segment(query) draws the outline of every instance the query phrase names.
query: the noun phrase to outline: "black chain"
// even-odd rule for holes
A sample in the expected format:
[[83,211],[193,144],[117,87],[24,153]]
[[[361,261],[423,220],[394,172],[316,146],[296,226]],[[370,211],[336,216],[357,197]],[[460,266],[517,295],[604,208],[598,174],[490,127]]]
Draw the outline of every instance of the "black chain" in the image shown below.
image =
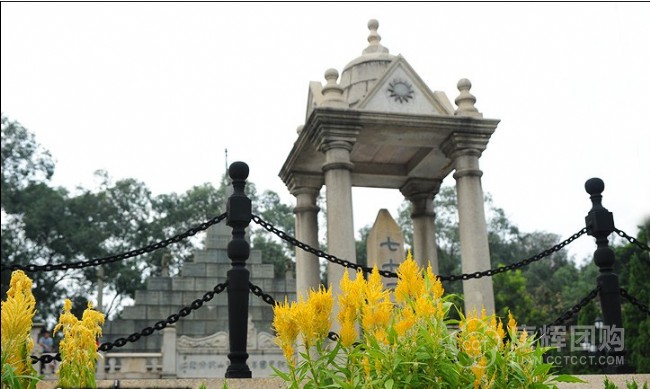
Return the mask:
[[56,353],[55,355],[48,354],[42,355],[39,357],[32,355],[30,357],[32,361],[32,365],[33,364],[40,362],[44,364],[47,364],[53,362],[54,360],[61,361],[61,355],[60,353]]
[[588,304],[597,297],[600,289],[600,285],[590,292],[575,305],[564,313],[554,321],[543,327],[547,328],[561,325],[574,316],[579,312]]
[[623,231],[616,228],[614,228],[614,232],[615,232],[620,236],[626,239],[631,243],[636,245],[640,248],[645,251],[650,251],[650,247],[641,242],[637,239],[631,236],[630,236]]
[[[258,286],[249,282],[249,289],[255,296],[259,297],[266,303],[273,306],[277,305],[278,303],[272,296],[266,293]],[[338,341],[340,337],[336,332],[330,331],[328,334],[328,338],[333,341]]]
[[266,303],[273,306],[277,305],[278,303],[272,296],[266,293],[258,286],[253,284],[254,283],[249,282],[249,288],[250,290],[255,296],[259,297]]
[[[180,318],[188,316],[191,312],[200,308],[206,303],[213,299],[216,294],[221,294],[226,288],[229,282],[224,282],[215,286],[212,291],[206,292],[202,298],[194,300],[190,305],[180,309],[177,314],[170,315],[167,319],[156,322],[153,326],[149,326],[143,329],[139,332],[133,333],[125,338],[119,338],[112,342],[103,343],[98,347],[98,351],[108,352],[114,348],[122,347],[129,343],[136,342],[142,337],[148,336],[167,327],[168,325],[176,323]],[[53,360],[61,361],[61,356],[59,352],[55,355],[42,355],[41,357],[31,356],[32,360],[32,364],[39,362],[45,363],[49,363]]]
[[442,281],[455,281],[460,280],[477,279],[485,276],[489,277],[501,273],[518,269],[529,264],[540,260],[562,249],[583,235],[587,232],[587,228],[583,228],[563,241],[535,255],[516,263],[484,271],[466,274],[457,275],[439,276]]
[[620,288],[620,294],[641,311],[649,315],[650,317],[650,310],[648,306],[642,303],[636,298],[633,296],[629,295],[629,294],[626,289],[622,288]]
[[17,264],[6,266],[0,266],[0,271],[3,272],[6,270],[22,270],[27,272],[48,271],[60,270],[77,269],[93,266],[97,266],[115,262],[158,250],[166,247],[173,243],[177,243],[206,229],[213,225],[217,224],[227,217],[228,214],[224,213],[205,222],[191,228],[183,233],[139,249],[134,250],[124,253],[103,258],[71,263],[38,265],[30,264],[25,266]]
[[[531,263],[542,259],[560,250],[587,232],[586,227],[582,229],[565,240],[550,248],[538,254],[513,264],[483,271],[465,274],[455,275],[439,275],[438,278],[443,281],[451,281],[477,279],[486,276],[492,276],[504,272],[518,269]],[[275,227],[270,223],[266,222],[256,215],[252,215],[252,220],[266,229],[292,245],[300,248],[305,251],[334,263],[356,270],[361,270],[366,273],[372,272],[372,268],[367,267],[338,258],[301,242]],[[379,270],[380,275],[387,278],[399,278],[396,273],[385,270]]]

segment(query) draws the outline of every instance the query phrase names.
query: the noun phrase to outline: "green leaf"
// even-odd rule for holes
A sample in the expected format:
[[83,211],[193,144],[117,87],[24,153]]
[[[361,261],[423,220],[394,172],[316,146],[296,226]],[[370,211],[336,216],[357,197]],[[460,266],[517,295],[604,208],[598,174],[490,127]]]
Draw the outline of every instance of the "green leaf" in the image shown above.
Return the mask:
[[392,379],[388,379],[384,384],[384,388],[387,389],[392,389],[394,384],[394,380]]
[[291,381],[291,379],[287,373],[281,371],[274,366],[271,366],[277,376],[281,378],[285,381]]
[[575,383],[586,383],[586,381],[584,381],[577,377],[570,375],[559,375],[555,377],[554,381],[560,382]]

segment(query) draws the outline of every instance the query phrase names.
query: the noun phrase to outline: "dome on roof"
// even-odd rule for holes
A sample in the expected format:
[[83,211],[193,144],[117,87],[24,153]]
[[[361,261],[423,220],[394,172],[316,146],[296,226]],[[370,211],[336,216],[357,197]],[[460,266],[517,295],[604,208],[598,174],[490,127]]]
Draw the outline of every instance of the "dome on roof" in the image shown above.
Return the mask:
[[397,57],[390,54],[388,49],[380,44],[381,38],[377,31],[379,24],[377,20],[371,19],[368,23],[368,27],[370,31],[368,38],[369,45],[363,52],[361,56],[353,60],[346,65],[341,74],[340,83],[340,87],[344,90],[343,95],[344,99],[353,107],[371,90],[377,80],[381,77],[392,62]]

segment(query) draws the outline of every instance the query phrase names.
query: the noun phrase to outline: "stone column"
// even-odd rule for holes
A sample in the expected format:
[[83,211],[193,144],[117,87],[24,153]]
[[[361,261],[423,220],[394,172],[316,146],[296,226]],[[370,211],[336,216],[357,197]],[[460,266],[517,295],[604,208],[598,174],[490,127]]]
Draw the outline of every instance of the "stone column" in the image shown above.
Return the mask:
[[[327,212],[327,234],[328,252],[336,257],[356,263],[356,251],[354,235],[351,183],[351,173],[353,166],[350,160],[350,152],[352,148],[352,143],[344,140],[329,140],[321,146],[321,150],[325,152],[326,160],[323,167],[326,190]],[[340,284],[345,268],[339,264],[328,263],[328,282],[332,287],[334,296],[340,294]]]
[[176,344],[177,338],[176,333],[176,329],[174,325],[169,325],[163,329],[162,350],[162,374],[161,378],[176,378]]
[[413,255],[415,260],[422,268],[431,265],[434,274],[438,274],[439,270],[436,239],[435,224],[435,215],[433,207],[433,199],[438,192],[440,187],[441,181],[437,180],[409,179],[400,190],[403,195],[411,202],[411,216],[413,224]]
[[[471,273],[487,270],[491,268],[483,194],[481,183],[482,172],[479,168],[479,158],[487,143],[490,135],[457,132],[452,134],[442,146],[443,151],[453,160],[455,171],[453,176],[456,181],[457,198],[459,217],[459,227],[462,267],[462,273]],[[475,309],[479,312],[484,307],[489,315],[495,312],[493,285],[491,277],[485,277],[463,281],[465,312],[470,312]]]
[[[296,234],[296,238],[300,241],[312,247],[319,248],[318,235],[318,213],[321,209],[315,204],[323,181],[323,176],[294,175],[291,179],[290,191],[296,198],[296,207],[293,209],[296,216],[295,224]],[[299,248],[296,248],[296,288],[297,296],[307,296],[310,289],[318,290],[320,283],[320,273],[319,258],[315,255],[307,252]]]
[[[349,157],[359,131],[356,125],[338,121],[333,113],[332,119],[320,124],[316,131],[314,140],[318,150],[325,154],[325,161],[322,167],[326,189],[327,213],[327,232],[328,252],[336,257],[356,263],[356,252],[352,211],[351,174],[353,166]],[[322,88],[323,100],[320,107],[326,108],[345,109],[350,107],[343,98],[343,90],[337,82],[339,74],[336,69],[331,68],[326,70],[324,75],[327,82]],[[340,281],[346,268],[330,262],[328,266],[328,282],[332,287],[334,297],[340,294]]]

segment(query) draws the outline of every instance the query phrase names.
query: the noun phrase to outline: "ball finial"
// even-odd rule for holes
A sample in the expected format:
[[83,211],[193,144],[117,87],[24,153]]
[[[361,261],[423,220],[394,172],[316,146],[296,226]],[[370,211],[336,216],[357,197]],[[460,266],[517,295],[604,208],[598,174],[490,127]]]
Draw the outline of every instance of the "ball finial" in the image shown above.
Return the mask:
[[249,174],[249,167],[245,162],[238,161],[231,164],[228,170],[230,178],[234,180],[246,180]]
[[379,22],[375,19],[370,19],[368,22],[368,29],[372,31],[373,30],[377,30],[379,26]]
[[476,117],[482,117],[482,115],[475,106],[476,97],[470,93],[470,90],[472,85],[469,79],[463,78],[458,81],[457,86],[459,92],[459,96],[454,100],[458,108],[453,115],[459,116]]
[[328,83],[335,83],[339,76],[339,74],[337,70],[333,68],[330,68],[325,71],[324,76]]
[[463,78],[458,81],[457,86],[458,90],[461,91],[465,90],[468,91],[471,89],[472,85],[469,79],[465,78]]
[[593,195],[601,194],[604,190],[604,181],[599,178],[592,178],[588,180],[587,180],[585,184],[585,189],[588,194]]

